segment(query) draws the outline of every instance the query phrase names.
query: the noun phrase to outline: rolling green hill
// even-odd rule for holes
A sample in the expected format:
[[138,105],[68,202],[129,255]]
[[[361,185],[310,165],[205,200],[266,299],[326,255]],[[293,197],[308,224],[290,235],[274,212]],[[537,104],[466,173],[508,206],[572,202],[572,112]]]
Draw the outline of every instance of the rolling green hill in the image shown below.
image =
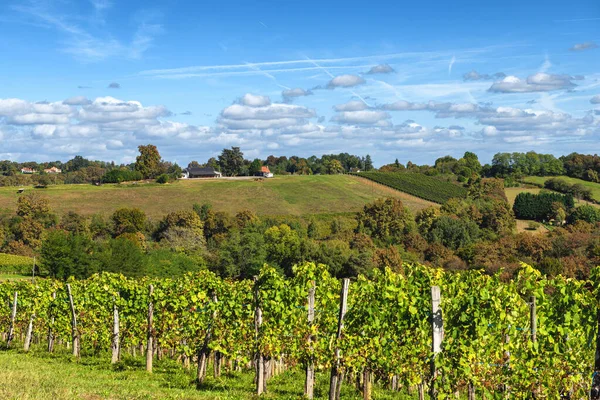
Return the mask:
[[592,196],[594,200],[600,202],[600,183],[596,183],[583,180],[566,176],[548,176],[544,177],[534,176],[528,176],[523,179],[524,183],[528,183],[543,186],[546,180],[553,178],[558,178],[563,180],[572,185],[575,184],[580,184],[592,190]]
[[[260,181],[253,179],[233,179],[181,180],[168,185],[148,184],[109,184],[97,187],[92,185],[59,185],[41,189],[26,188],[25,193],[36,192],[49,199],[51,209],[61,215],[71,210],[84,215],[99,213],[107,215],[121,207],[139,207],[151,218],[160,218],[170,211],[188,209],[195,203],[211,203],[214,210],[235,213],[241,210],[249,209],[260,215],[284,215],[333,214],[359,211],[363,205],[382,197],[395,197],[401,199],[413,212],[434,204],[424,200],[354,176],[346,175],[322,175],[320,176],[280,176]],[[1,187],[0,192],[0,210],[15,211],[18,195],[16,187]]]

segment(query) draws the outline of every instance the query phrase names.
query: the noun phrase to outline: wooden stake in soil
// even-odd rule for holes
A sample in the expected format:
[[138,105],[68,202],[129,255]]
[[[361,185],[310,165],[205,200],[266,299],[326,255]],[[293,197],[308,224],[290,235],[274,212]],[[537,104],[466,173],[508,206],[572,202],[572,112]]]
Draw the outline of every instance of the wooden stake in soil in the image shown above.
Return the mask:
[[35,318],[35,313],[31,315],[29,322],[25,339],[24,344],[24,352],[28,352],[30,348],[32,338],[33,322]]
[[[338,394],[339,390],[338,385],[341,389],[341,383],[342,381],[340,371],[339,372],[340,367],[341,355],[339,347],[337,345],[335,349],[334,363],[332,367],[331,374],[330,383],[329,400],[335,400],[339,399]],[[344,318],[347,311],[347,303],[349,284],[349,279],[345,278],[342,282],[342,288],[340,298],[340,310],[338,322],[338,328],[336,338],[339,342],[341,338]]]
[[[53,313],[52,314],[50,319],[50,323],[48,327],[48,352],[53,352],[54,348],[54,344],[55,338],[52,329],[54,325],[55,321],[55,317]],[[56,298],[56,294],[55,290],[52,294],[52,297],[53,303]]]
[[592,378],[592,386],[590,390],[590,400],[600,400],[600,307],[597,311],[597,324],[596,347],[594,363],[594,372]]
[[6,347],[8,348],[14,337],[14,328],[16,316],[17,309],[18,293],[19,292],[15,292],[12,307],[11,316],[11,320],[10,324],[7,338]]
[[440,288],[436,286],[431,287],[432,305],[432,348],[433,356],[431,362],[431,372],[430,395],[431,400],[437,400],[437,391],[436,386],[437,372],[435,364],[436,355],[441,352],[441,345],[443,337],[443,324],[442,311],[440,307],[441,297]]
[[312,354],[313,350],[313,343],[314,339],[312,333],[312,327],[314,322],[314,318],[315,288],[315,284],[313,280],[312,286],[309,290],[308,295],[308,325],[310,333],[308,339],[309,358],[306,369],[305,396],[310,400],[312,400],[314,396],[314,382],[315,378],[314,363],[314,358]]
[[77,330],[77,320],[71,288],[70,284],[66,285],[72,317],[71,321],[72,325],[72,330],[73,356],[80,358],[80,341],[79,334]]
[[114,364],[119,361],[120,347],[119,317],[119,313],[115,298],[113,298],[113,324],[112,347],[112,356],[111,363]]
[[152,284],[149,285],[148,302],[148,311],[147,320],[148,324],[147,331],[147,337],[146,360],[146,371],[152,374],[153,362],[154,345],[153,340],[153,302],[152,297],[154,288]]
[[371,383],[371,374],[369,369],[365,368],[363,372],[363,391],[362,389],[363,395],[363,400],[370,400],[371,398],[371,392],[372,388]]
[[264,358],[260,350],[260,328],[262,324],[262,311],[260,306],[260,302],[258,282],[258,278],[254,276],[254,291],[255,313],[255,329],[256,351],[256,391],[258,396],[266,392],[265,372],[265,365]]

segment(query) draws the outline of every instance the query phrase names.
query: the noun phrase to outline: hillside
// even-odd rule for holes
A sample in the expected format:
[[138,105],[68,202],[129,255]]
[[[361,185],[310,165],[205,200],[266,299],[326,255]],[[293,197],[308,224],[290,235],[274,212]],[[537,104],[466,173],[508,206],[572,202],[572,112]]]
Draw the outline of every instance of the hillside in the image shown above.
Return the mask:
[[442,204],[454,197],[463,198],[467,196],[467,190],[463,187],[422,174],[405,172],[397,173],[371,171],[367,172],[362,172],[357,175],[372,180],[381,184],[392,188],[429,201]]
[[543,186],[546,180],[553,178],[558,178],[563,180],[572,185],[575,184],[581,184],[587,188],[591,189],[593,199],[600,202],[600,183],[591,182],[579,179],[566,176],[547,176],[543,177],[537,176],[528,176],[523,179],[524,182]]
[[[26,193],[33,192],[39,193],[48,198],[53,211],[61,215],[71,210],[84,215],[99,213],[108,215],[118,208],[127,207],[137,207],[145,211],[150,218],[160,218],[170,211],[189,208],[195,203],[211,203],[214,210],[234,213],[245,209],[249,209],[260,215],[293,215],[342,213],[359,211],[363,205],[381,197],[392,197],[399,198],[414,212],[434,204],[421,199],[360,178],[348,175],[321,175],[317,176],[281,176],[261,181],[249,179],[181,180],[168,185],[148,184],[125,184],[117,185],[109,184],[97,187],[92,185],[59,185],[41,189],[26,188]],[[16,187],[1,187],[0,192],[0,210],[14,210],[18,196]]]

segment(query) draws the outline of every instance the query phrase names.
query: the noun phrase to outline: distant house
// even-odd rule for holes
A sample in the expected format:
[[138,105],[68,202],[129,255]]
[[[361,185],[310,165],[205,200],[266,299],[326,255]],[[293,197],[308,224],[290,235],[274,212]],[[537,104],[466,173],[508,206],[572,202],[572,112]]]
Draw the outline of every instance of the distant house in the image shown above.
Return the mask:
[[205,178],[222,178],[222,173],[210,167],[205,167],[201,168],[197,167],[193,167],[191,168],[187,168],[182,171],[182,179]]
[[25,167],[21,169],[21,172],[24,174],[34,174],[35,171],[31,168],[30,168]]
[[44,169],[44,171],[45,173],[50,174],[60,174],[62,171],[56,167],[50,167],[52,168]]
[[270,171],[268,166],[262,166],[260,170],[256,175],[268,178],[274,177],[273,176],[273,175]]

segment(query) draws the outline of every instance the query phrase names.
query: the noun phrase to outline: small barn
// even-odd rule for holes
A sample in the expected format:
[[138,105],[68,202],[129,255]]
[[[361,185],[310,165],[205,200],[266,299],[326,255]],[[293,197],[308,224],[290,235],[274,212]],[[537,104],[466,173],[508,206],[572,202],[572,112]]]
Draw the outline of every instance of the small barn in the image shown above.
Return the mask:
[[269,178],[273,177],[273,173],[271,173],[268,166],[262,166],[260,170],[257,174],[259,176],[266,177],[264,178]]
[[187,168],[182,171],[182,179],[207,178],[222,178],[222,173],[210,167],[193,167],[191,168]]

